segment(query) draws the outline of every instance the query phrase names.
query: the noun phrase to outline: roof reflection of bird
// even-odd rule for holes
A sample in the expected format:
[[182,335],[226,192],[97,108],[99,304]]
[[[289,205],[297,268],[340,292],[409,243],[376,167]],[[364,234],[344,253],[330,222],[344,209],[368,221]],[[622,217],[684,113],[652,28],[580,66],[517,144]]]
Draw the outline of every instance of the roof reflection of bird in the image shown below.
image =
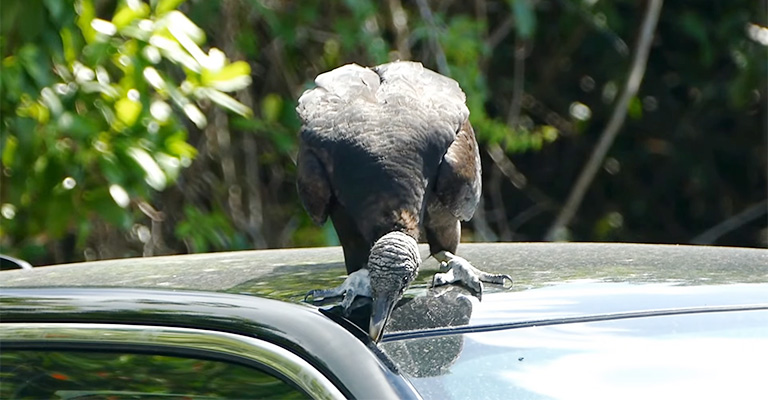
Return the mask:
[[[393,314],[387,328],[396,331],[413,331],[434,328],[458,327],[468,325],[473,311],[473,306],[466,289],[453,286],[439,288],[423,296],[419,296],[402,305]],[[419,340],[398,340],[386,343],[384,349],[389,357],[402,367],[404,372],[413,377],[425,377],[441,375],[447,373],[458,358],[463,348],[464,335],[456,334],[420,338]]]
[[[344,304],[349,305],[354,295],[369,295],[374,299],[369,334],[374,340],[378,340],[394,305],[415,277],[421,261],[417,245],[420,227],[424,227],[431,254],[451,267],[462,268],[470,263],[453,262],[459,258],[454,256],[460,237],[460,220],[471,219],[479,200],[481,189],[481,170],[478,149],[465,101],[465,95],[454,80],[431,71],[414,62],[395,62],[372,68],[346,65],[318,76],[315,80],[317,87],[306,91],[299,100],[297,111],[303,122],[298,159],[298,191],[303,204],[315,222],[322,223],[330,216],[344,251],[346,268],[350,276],[345,284],[331,291],[313,291],[313,296],[346,295]],[[471,275],[475,278],[464,281],[478,293],[482,291],[480,280],[488,280],[490,275],[464,268],[463,274],[443,274],[437,283],[448,283]]]

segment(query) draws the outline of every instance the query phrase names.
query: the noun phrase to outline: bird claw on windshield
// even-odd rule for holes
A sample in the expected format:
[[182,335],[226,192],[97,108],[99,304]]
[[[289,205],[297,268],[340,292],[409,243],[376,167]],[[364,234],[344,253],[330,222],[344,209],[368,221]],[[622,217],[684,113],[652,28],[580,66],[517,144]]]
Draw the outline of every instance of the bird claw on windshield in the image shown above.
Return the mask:
[[367,269],[361,269],[349,275],[342,284],[334,288],[328,289],[317,289],[309,291],[305,296],[305,301],[312,296],[312,302],[320,302],[329,299],[344,296],[340,304],[346,313],[348,313],[354,300],[358,296],[372,297],[370,283],[369,274]]
[[441,251],[433,256],[440,262],[440,273],[434,274],[432,285],[434,287],[457,282],[461,282],[471,290],[479,300],[482,300],[483,282],[504,285],[505,281],[513,282],[511,277],[506,274],[493,274],[482,271],[474,267],[465,259],[446,251]]

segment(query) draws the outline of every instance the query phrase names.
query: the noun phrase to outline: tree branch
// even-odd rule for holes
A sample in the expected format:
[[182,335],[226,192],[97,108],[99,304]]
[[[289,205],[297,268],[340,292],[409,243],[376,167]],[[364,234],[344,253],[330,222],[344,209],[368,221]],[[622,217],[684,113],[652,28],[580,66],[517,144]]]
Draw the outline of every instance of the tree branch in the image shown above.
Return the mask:
[[767,213],[768,213],[768,200],[764,200],[749,207],[737,214],[725,220],[691,239],[690,244],[713,244],[716,240],[722,236]]
[[515,36],[515,46],[513,62],[513,86],[512,97],[508,114],[507,123],[514,129],[518,129],[524,87],[525,75],[525,59],[527,56],[527,44],[526,40],[521,38],[519,34]]
[[580,205],[586,192],[603,162],[606,155],[624,122],[630,100],[636,95],[645,72],[648,57],[654,33],[662,7],[663,0],[649,0],[627,79],[624,88],[616,103],[610,119],[603,132],[587,163],[578,178],[564,206],[549,229],[545,237],[546,240],[555,240],[560,236],[571,221]]
[[430,41],[431,46],[435,56],[435,61],[439,72],[444,75],[449,76],[449,70],[446,55],[441,45],[440,45],[437,33],[437,27],[431,10],[426,0],[417,0],[418,8],[423,19],[427,22]]
[[389,0],[388,3],[391,19],[391,25],[395,33],[395,40],[399,58],[403,60],[410,60],[411,56],[408,38],[411,36],[408,28],[408,21],[407,14],[404,9],[400,0]]

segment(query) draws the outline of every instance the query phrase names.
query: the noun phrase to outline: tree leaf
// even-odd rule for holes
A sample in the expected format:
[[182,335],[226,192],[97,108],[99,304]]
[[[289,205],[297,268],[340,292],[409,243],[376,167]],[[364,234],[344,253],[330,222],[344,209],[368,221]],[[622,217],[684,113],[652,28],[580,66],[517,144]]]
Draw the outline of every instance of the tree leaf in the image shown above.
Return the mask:
[[157,191],[161,191],[165,189],[167,182],[166,176],[156,161],[146,150],[136,147],[132,147],[127,150],[127,154],[145,171],[145,180],[148,185]]
[[155,8],[155,13],[157,16],[161,16],[166,13],[175,10],[179,6],[187,0],[160,0]]
[[283,103],[282,98],[278,95],[274,93],[270,93],[262,99],[261,110],[261,114],[263,119],[269,122],[276,122],[279,118],[282,108]]
[[207,98],[219,105],[234,112],[243,116],[248,116],[252,115],[252,110],[232,97],[222,92],[215,89],[205,88],[200,88],[195,92],[198,96]]
[[11,168],[13,164],[15,154],[17,150],[18,146],[18,141],[13,135],[9,135],[6,139],[2,152],[2,163],[5,168]]
[[215,72],[211,72],[210,70],[204,69],[201,75],[201,83],[205,86],[209,86],[224,92],[230,92],[242,89],[250,85],[251,81],[250,75],[251,71],[250,65],[244,61],[237,61],[227,65]]
[[142,105],[140,102],[132,100],[126,97],[122,98],[115,103],[115,109],[116,115],[119,121],[123,122],[127,127],[133,126],[137,120],[140,114],[142,109]]
[[[149,13],[149,6],[145,3],[136,1],[136,2],[127,1],[122,7],[120,7],[113,17],[112,22],[118,29],[120,29],[130,24],[137,19],[146,17]],[[136,4],[136,6],[132,8],[131,4]]]

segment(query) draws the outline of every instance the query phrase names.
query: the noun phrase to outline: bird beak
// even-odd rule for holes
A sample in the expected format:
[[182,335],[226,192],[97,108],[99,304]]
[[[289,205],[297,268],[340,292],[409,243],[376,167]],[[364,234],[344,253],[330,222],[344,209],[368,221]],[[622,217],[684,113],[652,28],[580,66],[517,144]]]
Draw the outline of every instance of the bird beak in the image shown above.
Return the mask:
[[373,302],[369,328],[369,336],[374,342],[378,343],[381,339],[386,322],[387,322],[395,304],[394,298],[387,296],[383,296],[381,297],[376,297]]

